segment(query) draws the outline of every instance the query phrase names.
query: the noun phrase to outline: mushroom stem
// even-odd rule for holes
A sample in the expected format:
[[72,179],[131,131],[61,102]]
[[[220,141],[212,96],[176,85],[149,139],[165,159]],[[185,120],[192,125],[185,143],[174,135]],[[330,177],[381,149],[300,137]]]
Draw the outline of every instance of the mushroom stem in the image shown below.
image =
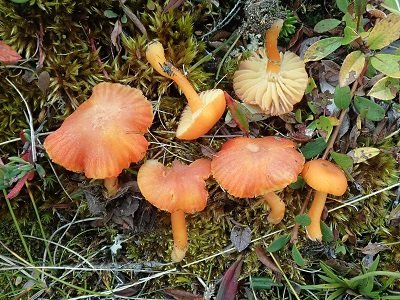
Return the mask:
[[202,107],[202,102],[199,96],[193,87],[185,76],[174,66],[166,60],[163,47],[161,43],[157,41],[155,41],[148,45],[146,52],[146,57],[148,61],[157,72],[166,77],[173,80],[178,86],[182,91],[187,99],[189,107],[193,113]]
[[185,256],[188,246],[186,226],[185,215],[184,211],[180,210],[171,213],[171,219],[172,231],[174,243],[174,247],[171,255],[173,262],[180,262]]
[[266,67],[269,72],[276,73],[280,71],[281,59],[280,53],[277,46],[278,38],[280,32],[283,25],[283,19],[277,19],[265,33],[265,49],[268,59]]
[[104,185],[107,190],[107,195],[110,197],[116,194],[118,190],[119,186],[118,177],[110,177],[104,179]]
[[264,193],[263,197],[267,204],[270,206],[271,210],[267,218],[269,222],[273,224],[276,224],[280,223],[284,216],[285,212],[285,205],[281,198],[277,196],[274,192],[270,192],[265,194]]
[[308,237],[312,240],[316,240],[321,241],[322,239],[322,235],[320,223],[321,219],[321,216],[325,205],[327,194],[327,193],[316,191],[315,194],[314,199],[312,203],[309,211],[308,214],[309,215],[311,220],[311,224],[307,227],[307,233]]

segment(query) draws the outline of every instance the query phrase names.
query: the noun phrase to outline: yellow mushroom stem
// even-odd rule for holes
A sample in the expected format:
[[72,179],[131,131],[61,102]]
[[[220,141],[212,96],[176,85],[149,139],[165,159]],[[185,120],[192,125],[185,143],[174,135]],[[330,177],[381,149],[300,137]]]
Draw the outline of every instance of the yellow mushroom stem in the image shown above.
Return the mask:
[[268,60],[266,68],[269,72],[277,73],[280,71],[281,59],[280,53],[277,46],[279,34],[283,25],[283,20],[277,19],[265,33],[265,49]]
[[108,177],[110,178],[105,178],[103,183],[105,187],[107,190],[107,195],[110,197],[116,194],[118,190],[119,186],[119,184],[118,177]]
[[165,77],[173,80],[178,86],[182,91],[187,99],[189,106],[193,114],[202,107],[202,102],[199,96],[193,87],[185,76],[174,66],[166,60],[163,47],[161,43],[157,41],[155,41],[148,45],[146,52],[146,57],[148,61],[156,71]]
[[274,192],[270,192],[265,194],[264,193],[263,197],[267,204],[270,206],[271,210],[268,216],[268,221],[273,224],[277,224],[280,223],[284,216],[285,212],[285,205],[281,198],[277,196]]
[[172,231],[174,243],[174,247],[171,255],[173,262],[180,262],[185,256],[186,252],[188,248],[187,233],[186,227],[185,214],[181,209],[172,213],[171,214],[171,219]]
[[311,220],[311,224],[307,227],[307,233],[308,237],[312,240],[316,240],[321,241],[322,239],[322,235],[320,223],[321,221],[321,216],[325,205],[327,194],[327,193],[316,191],[315,194],[314,199],[312,203],[309,211],[308,214]]

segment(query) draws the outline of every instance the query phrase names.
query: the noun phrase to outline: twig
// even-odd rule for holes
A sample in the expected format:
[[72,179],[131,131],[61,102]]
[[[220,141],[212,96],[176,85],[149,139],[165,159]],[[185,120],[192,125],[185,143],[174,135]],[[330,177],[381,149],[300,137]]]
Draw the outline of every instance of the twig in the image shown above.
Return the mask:
[[42,18],[40,18],[39,23],[39,35],[38,39],[39,39],[38,44],[39,58],[38,63],[38,67],[40,70],[43,66],[44,61],[43,46],[44,32]]
[[136,26],[146,38],[147,39],[148,39],[148,35],[146,29],[142,23],[138,18],[127,6],[122,3],[125,2],[120,0],[120,4],[124,12],[128,17]]
[[[110,78],[107,71],[105,70],[103,62],[102,62],[99,54],[98,53],[97,60],[98,64],[99,64],[102,71],[104,75],[107,80],[110,80]],[[90,39],[91,49],[93,53],[96,53],[97,49],[95,44],[95,40],[93,36],[91,35],[91,31],[89,27],[89,31]]]

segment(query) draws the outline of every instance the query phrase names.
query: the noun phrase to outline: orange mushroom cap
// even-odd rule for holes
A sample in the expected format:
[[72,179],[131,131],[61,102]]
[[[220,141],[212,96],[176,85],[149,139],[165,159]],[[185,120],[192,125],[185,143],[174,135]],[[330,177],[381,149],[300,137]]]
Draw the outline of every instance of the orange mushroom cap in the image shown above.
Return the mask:
[[139,170],[137,180],[139,188],[143,196],[151,203],[160,209],[167,211],[171,213],[180,210],[186,213],[192,213],[203,210],[206,206],[208,194],[205,184],[205,180],[211,175],[210,166],[210,161],[206,159],[199,159],[189,165],[185,165],[179,161],[174,161],[171,167],[167,167],[155,160],[149,160],[144,163]]
[[74,172],[84,172],[86,177],[100,179],[118,176],[124,168],[129,167],[130,163],[140,161],[144,156],[148,147],[148,142],[143,135],[151,125],[153,118],[151,103],[145,98],[140,90],[116,83],[104,83],[96,85],[90,98],[76,109],[63,123],[60,128],[51,134],[45,139],[44,146],[50,158],[56,163]]
[[306,183],[314,189],[321,192],[337,196],[341,196],[346,192],[347,188],[347,181],[346,177],[344,173],[341,169],[331,162],[326,160],[320,159],[316,159],[318,160],[313,160],[306,163],[303,168],[302,175]]
[[225,110],[226,104],[224,93],[221,89],[212,89],[200,93],[199,96],[203,104],[202,107],[193,113],[189,105],[184,110],[181,117],[176,133],[177,138],[185,140],[190,140],[195,139],[205,134],[215,125],[222,115]]
[[220,151],[214,155],[211,165],[211,169],[213,176],[219,184],[233,196],[242,198],[247,197],[254,197],[284,188],[289,184],[297,180],[297,176],[302,170],[304,163],[304,157],[297,151],[294,143],[287,139],[278,137],[269,136],[261,138],[251,138],[241,137],[235,138],[224,143]]

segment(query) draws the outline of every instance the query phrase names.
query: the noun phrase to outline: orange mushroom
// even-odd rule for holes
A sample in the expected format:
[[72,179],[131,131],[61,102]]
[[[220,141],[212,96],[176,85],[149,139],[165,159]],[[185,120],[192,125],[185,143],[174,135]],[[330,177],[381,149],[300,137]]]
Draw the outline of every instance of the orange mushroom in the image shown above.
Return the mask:
[[279,19],[272,24],[271,28],[266,31],[265,38],[265,47],[259,49],[248,59],[241,62],[238,70],[234,73],[233,84],[235,92],[240,99],[247,103],[258,105],[266,114],[277,115],[281,115],[293,110],[293,105],[301,101],[307,85],[308,77],[304,62],[294,53],[287,51],[284,54],[280,53],[277,47],[277,40],[283,24],[283,20]]
[[326,160],[320,159],[307,162],[304,166],[302,173],[303,178],[307,184],[316,190],[313,202],[308,213],[312,223],[306,228],[308,237],[312,240],[322,240],[322,234],[320,225],[321,217],[325,204],[327,194],[332,194],[336,196],[341,196],[347,191],[347,180],[343,171],[334,164]]
[[84,173],[87,178],[104,179],[104,184],[110,197],[118,191],[118,181],[117,177],[123,169],[129,167],[130,163],[140,161],[144,156],[148,147],[148,142],[143,135],[151,125],[153,117],[151,103],[145,98],[140,90],[116,83],[107,83],[103,82],[96,85],[90,98],[76,109],[70,116],[66,118],[61,127],[47,137],[44,142],[44,147],[52,161],[71,171]]
[[287,139],[283,138],[268,136],[270,137],[256,138],[239,137],[230,140],[223,144],[222,148],[213,158],[211,165],[211,171],[213,176],[219,184],[233,196],[241,198],[262,196],[271,209],[268,219],[270,223],[277,224],[283,219],[285,211],[285,203],[273,192],[285,187],[296,180],[304,165],[304,157],[297,151],[294,143]]
[[157,41],[153,41],[148,46],[146,52],[147,59],[152,66],[157,72],[166,77],[173,80],[183,92],[187,99],[188,103],[183,112],[176,132],[177,139],[190,140],[198,138],[208,132],[216,123],[220,118],[225,110],[226,104],[223,91],[219,89],[214,89],[202,92],[198,95],[188,80],[179,70],[166,60],[163,47],[161,43]]
[[208,194],[205,184],[205,180],[210,176],[210,161],[205,159],[199,159],[189,165],[185,165],[178,161],[174,161],[171,167],[166,167],[155,160],[149,160],[144,163],[139,170],[137,180],[139,188],[143,196],[151,203],[160,209],[171,213],[172,235],[173,233],[174,247],[172,253],[172,261],[179,262],[184,258],[188,247],[185,213],[189,214],[203,210],[206,206]]

